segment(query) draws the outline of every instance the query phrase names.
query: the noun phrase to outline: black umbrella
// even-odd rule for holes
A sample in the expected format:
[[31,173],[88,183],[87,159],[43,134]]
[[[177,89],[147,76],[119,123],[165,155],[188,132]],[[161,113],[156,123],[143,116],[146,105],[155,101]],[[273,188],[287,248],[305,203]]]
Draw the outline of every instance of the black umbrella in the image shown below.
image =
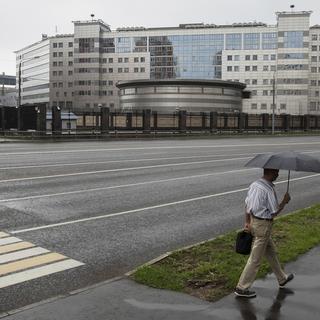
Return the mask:
[[288,178],[287,191],[289,190],[290,172],[292,170],[296,171],[315,172],[320,172],[320,161],[314,157],[304,154],[291,151],[284,151],[286,152],[276,153],[260,154],[256,156],[248,162],[245,166],[248,167],[253,167],[273,169],[281,169],[288,170]]

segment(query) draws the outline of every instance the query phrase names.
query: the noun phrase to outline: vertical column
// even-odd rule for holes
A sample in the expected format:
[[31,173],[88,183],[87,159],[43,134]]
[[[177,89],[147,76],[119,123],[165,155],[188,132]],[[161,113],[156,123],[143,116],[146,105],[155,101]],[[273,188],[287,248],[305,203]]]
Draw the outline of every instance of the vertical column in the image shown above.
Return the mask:
[[143,132],[146,133],[150,133],[151,131],[151,110],[149,109],[145,110],[143,110]]
[[4,107],[0,107],[0,127],[1,131],[5,131],[5,109]]
[[304,115],[303,118],[303,127],[304,131],[309,131],[310,129],[310,115]]
[[213,112],[210,112],[210,130],[213,134],[213,132],[217,132],[218,124],[218,114],[219,113],[211,111]]
[[19,106],[21,107],[16,108],[17,112],[17,130],[19,131],[23,130],[23,123],[22,112],[23,114],[22,109],[24,107]]
[[206,130],[206,113],[204,112],[202,112],[201,115],[202,116],[201,121],[202,119],[201,126],[202,130]]
[[249,116],[245,113],[241,113],[243,112],[239,113],[238,118],[238,130],[241,134],[246,128],[247,116]]
[[153,113],[154,120],[153,123],[155,125],[153,125],[155,132],[158,128],[158,114],[155,110]]
[[101,107],[101,115],[100,113],[101,118],[101,122],[100,126],[101,130],[101,134],[105,134],[109,133],[109,125],[110,109],[107,107]]
[[62,129],[61,112],[61,108],[56,106],[53,106],[52,109],[52,134],[55,135],[61,135],[62,133]]
[[283,116],[282,114],[282,119],[283,129],[285,132],[289,132],[290,130],[290,126],[291,118],[289,114],[284,114]]
[[264,113],[263,115],[262,113],[262,128],[263,132],[267,132],[269,124],[269,114]]
[[126,129],[130,129],[131,131],[132,127],[132,113],[127,113],[126,116]]
[[36,107],[36,112],[37,120],[36,129],[39,135],[44,135],[46,134],[46,104],[41,104]]
[[180,112],[179,110],[179,132],[184,133],[186,132],[186,112],[185,110],[181,110]]

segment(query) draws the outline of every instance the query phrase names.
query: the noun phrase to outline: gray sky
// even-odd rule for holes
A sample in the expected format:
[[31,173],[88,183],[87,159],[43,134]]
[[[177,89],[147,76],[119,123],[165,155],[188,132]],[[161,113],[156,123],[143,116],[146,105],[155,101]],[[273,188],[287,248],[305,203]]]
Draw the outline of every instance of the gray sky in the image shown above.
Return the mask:
[[70,21],[89,19],[91,13],[95,13],[95,18],[100,19],[111,25],[112,29],[125,26],[143,26],[147,27],[162,26],[176,26],[181,23],[199,22],[221,24],[239,22],[259,21],[271,24],[276,24],[274,12],[279,11],[290,11],[290,5],[295,4],[295,10],[304,11],[313,11],[311,18],[311,24],[320,24],[320,0],[224,0],[220,1],[216,0],[93,0],[86,1],[79,0],[0,0],[1,15],[0,20],[0,72],[15,75],[15,56],[13,51],[40,40],[42,32],[53,36],[57,25],[58,33],[73,33],[73,25]]

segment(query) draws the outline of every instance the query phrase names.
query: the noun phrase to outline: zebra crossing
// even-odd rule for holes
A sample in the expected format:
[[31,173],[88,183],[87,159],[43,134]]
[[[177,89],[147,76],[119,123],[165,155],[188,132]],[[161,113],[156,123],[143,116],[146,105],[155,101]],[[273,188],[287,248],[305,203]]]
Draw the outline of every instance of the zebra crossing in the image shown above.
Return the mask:
[[82,266],[84,263],[69,258],[61,254],[53,252],[41,247],[36,246],[32,243],[24,241],[20,238],[14,237],[9,234],[4,232],[0,232],[0,289],[31,280],[66,270]]

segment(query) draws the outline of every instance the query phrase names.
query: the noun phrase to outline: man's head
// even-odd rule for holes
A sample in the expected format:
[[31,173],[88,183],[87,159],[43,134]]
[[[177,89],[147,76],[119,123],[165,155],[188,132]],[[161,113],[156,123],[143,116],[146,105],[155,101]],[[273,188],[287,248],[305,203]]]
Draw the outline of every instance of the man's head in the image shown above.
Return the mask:
[[272,169],[264,168],[264,176],[262,177],[268,181],[272,182],[276,180],[279,174],[279,170],[277,169]]

